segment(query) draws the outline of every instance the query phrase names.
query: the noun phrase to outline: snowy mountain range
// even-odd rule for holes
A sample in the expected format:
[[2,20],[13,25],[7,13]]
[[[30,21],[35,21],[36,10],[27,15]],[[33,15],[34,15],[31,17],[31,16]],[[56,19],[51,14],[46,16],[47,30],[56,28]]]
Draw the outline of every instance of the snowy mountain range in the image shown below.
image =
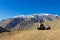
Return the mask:
[[21,17],[26,18],[31,17],[31,18],[37,15],[40,16],[47,16],[51,15],[55,17],[55,16],[59,16],[58,15],[48,14],[32,14],[30,15],[20,15],[12,17],[13,18]]
[[52,20],[59,19],[60,17],[58,15],[48,14],[32,14],[30,15],[23,15],[15,16],[11,18],[3,20],[0,22],[0,26],[1,26],[6,29],[11,30],[24,30],[29,28],[30,26],[27,25],[31,25],[40,21],[43,22],[47,20],[50,21],[54,21]]
[[59,16],[58,15],[48,14],[32,14],[30,15],[22,15],[11,17],[14,18],[28,18],[28,19],[30,18],[41,19],[39,20],[43,19],[44,20],[45,19],[51,21],[59,18]]

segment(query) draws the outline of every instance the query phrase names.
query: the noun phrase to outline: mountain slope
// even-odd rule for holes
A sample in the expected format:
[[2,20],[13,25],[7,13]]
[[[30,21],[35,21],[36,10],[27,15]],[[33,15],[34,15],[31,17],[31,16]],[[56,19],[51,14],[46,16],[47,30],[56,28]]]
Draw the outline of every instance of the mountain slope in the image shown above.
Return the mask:
[[[56,29],[58,30],[27,30],[20,32],[18,31],[17,33],[17,31],[9,33],[4,33],[0,34],[0,40],[60,40],[60,29]],[[3,35],[3,36],[2,37],[2,35]]]
[[[49,22],[50,21],[51,22],[55,20],[59,20],[60,18],[59,16],[50,14],[35,14],[33,15],[29,15],[23,16],[25,15],[20,16],[22,15],[13,17],[9,19],[7,19],[5,20],[0,22],[0,26],[4,27],[4,28],[12,31],[15,30],[20,30],[33,29],[37,29],[35,28],[39,25],[35,23],[38,23],[38,21],[41,21],[45,23],[45,22]],[[52,27],[52,26],[51,25],[51,27]]]

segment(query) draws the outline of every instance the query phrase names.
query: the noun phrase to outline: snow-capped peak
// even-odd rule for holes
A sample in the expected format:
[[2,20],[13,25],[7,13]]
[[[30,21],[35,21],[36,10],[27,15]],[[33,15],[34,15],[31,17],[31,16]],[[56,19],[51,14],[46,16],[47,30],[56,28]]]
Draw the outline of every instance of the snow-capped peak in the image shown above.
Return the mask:
[[59,16],[57,15],[56,15],[45,13],[39,13],[41,14],[36,13],[36,14],[24,15],[20,15],[12,17],[13,18],[19,18],[17,17],[26,18],[32,18],[36,15],[41,16],[47,16],[51,15],[55,17],[55,16]]
[[12,17],[13,18],[24,17],[26,16],[24,15],[20,15]]
[[40,14],[43,15],[47,15],[45,16],[50,15],[52,14],[50,14]]
[[43,13],[39,15],[42,16],[40,15],[44,16],[43,15],[47,16],[51,15],[52,16],[57,16],[59,15],[49,14],[48,13],[46,14],[47,13],[43,14]]

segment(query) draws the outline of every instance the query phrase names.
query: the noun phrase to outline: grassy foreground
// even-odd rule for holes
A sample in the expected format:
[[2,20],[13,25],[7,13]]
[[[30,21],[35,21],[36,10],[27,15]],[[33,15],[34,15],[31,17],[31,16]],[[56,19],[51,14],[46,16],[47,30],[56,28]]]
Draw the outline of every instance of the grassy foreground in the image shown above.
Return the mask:
[[0,40],[60,40],[60,29],[55,29],[57,30],[28,30],[22,31],[18,31],[7,33],[1,33],[0,36]]

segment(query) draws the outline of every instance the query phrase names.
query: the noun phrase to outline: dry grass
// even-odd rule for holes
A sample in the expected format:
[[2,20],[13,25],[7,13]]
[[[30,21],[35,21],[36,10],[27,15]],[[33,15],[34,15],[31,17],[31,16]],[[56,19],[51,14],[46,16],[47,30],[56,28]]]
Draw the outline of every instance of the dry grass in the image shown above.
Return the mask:
[[9,33],[4,33],[0,34],[0,40],[60,40],[60,29],[56,29],[58,30],[30,30],[20,31],[22,32],[18,31],[17,31]]
[[46,24],[50,26],[52,30],[53,29],[60,29],[60,19],[56,20],[58,19],[55,20],[51,22],[47,21],[43,23]]

